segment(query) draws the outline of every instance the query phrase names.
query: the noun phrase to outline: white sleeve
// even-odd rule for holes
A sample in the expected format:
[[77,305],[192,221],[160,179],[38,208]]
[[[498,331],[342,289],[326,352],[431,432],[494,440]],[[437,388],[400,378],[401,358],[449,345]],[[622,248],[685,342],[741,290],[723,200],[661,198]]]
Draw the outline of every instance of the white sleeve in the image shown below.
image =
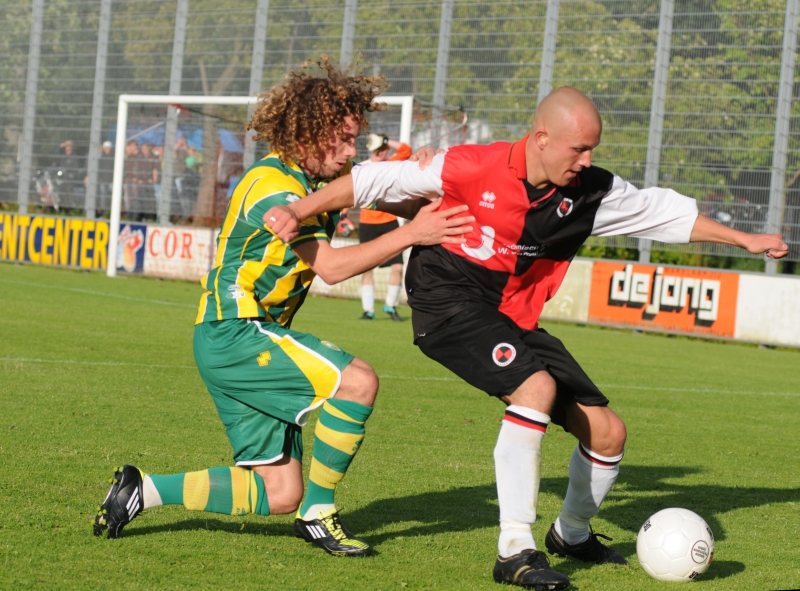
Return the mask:
[[354,208],[364,208],[377,201],[390,202],[400,202],[408,199],[431,198],[443,195],[441,178],[445,154],[437,154],[430,165],[421,171],[418,162],[405,161],[393,162],[376,162],[366,166],[355,166],[352,171],[354,190]]
[[607,236],[624,235],[677,244],[689,242],[692,230],[698,215],[697,203],[694,199],[680,194],[673,190],[656,187],[640,189],[614,174],[612,188],[603,199],[595,217],[592,236]]

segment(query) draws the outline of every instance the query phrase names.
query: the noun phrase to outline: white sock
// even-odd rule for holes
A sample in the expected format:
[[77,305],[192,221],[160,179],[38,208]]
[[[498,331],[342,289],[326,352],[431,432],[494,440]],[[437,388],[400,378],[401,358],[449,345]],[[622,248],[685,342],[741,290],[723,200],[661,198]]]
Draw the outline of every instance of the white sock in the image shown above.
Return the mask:
[[612,457],[605,457],[589,450],[579,443],[572,455],[569,467],[569,485],[561,512],[555,523],[555,530],[567,544],[577,544],[589,538],[589,520],[598,513],[601,504],[613,486],[619,472],[619,463],[625,453]]
[[514,555],[526,549],[536,549],[530,526],[535,522],[541,470],[541,454],[542,440],[550,419],[548,415],[532,409],[516,405],[511,405],[507,407],[494,452],[496,476],[500,514],[500,527],[501,531],[498,542],[498,551],[500,556],[506,558]]
[[362,308],[366,312],[374,313],[374,285],[370,284],[362,284],[361,288],[361,292]]
[[318,518],[320,513],[330,511],[335,509],[335,504],[315,504],[310,506],[307,510],[301,517],[302,520],[310,521]]
[[385,304],[390,307],[393,307],[397,306],[399,302],[401,286],[399,285],[389,285],[387,291],[387,295],[385,300]]
[[149,475],[145,475],[143,481],[143,509],[148,509],[163,505],[161,497]]

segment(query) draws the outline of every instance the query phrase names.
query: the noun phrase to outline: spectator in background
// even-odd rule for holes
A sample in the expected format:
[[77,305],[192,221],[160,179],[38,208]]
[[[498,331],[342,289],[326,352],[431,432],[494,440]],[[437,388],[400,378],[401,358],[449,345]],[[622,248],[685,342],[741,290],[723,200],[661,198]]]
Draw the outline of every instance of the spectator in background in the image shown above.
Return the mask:
[[183,182],[183,175],[186,164],[186,159],[188,156],[188,147],[185,136],[182,136],[177,139],[174,148],[173,173],[174,185],[177,192],[176,194],[181,208],[181,214],[185,220],[192,216],[192,205],[184,193]]
[[[362,166],[375,162],[408,160],[412,153],[412,148],[407,144],[389,139],[386,135],[378,134],[367,134],[367,147],[372,154],[369,159],[361,163]],[[360,213],[360,227],[359,232],[360,242],[367,242],[375,239],[399,227],[396,216],[376,210],[362,209]],[[383,267],[390,266],[391,270],[386,297],[383,310],[393,321],[403,321],[397,310],[401,290],[403,262],[402,254],[399,254],[379,266]],[[375,315],[374,306],[374,283],[373,270],[362,273],[361,297],[363,310],[362,320],[373,320]],[[395,154],[389,156],[390,150],[396,150]]]
[[114,162],[113,146],[111,141],[105,141],[102,145],[99,156],[98,169],[98,189],[97,216],[101,217],[110,210],[110,201],[112,190]]
[[57,170],[56,175],[61,182],[61,202],[63,207],[72,208],[84,205],[84,180],[86,176],[82,161],[74,152],[74,144],[72,140],[66,140],[60,144],[60,153],[56,162],[54,162],[54,168]]
[[192,216],[197,199],[200,185],[200,181],[202,173],[202,156],[193,146],[188,146],[185,160],[185,164],[182,175],[183,179],[182,183],[184,198],[188,212],[187,217]]
[[138,143],[134,140],[130,140],[126,145],[125,153],[124,182],[123,190],[124,192],[124,206],[127,219],[137,219],[140,209],[141,175],[141,169],[143,166],[142,158]]
[[140,190],[140,208],[138,214],[139,221],[146,219],[155,219],[156,206],[154,186],[157,179],[160,166],[159,160],[154,156],[151,146],[145,141],[141,146],[141,154],[142,164],[140,168],[141,187]]
[[152,147],[153,158],[157,161],[156,173],[154,176],[154,182],[153,187],[155,196],[156,212],[158,212],[160,208],[162,189],[162,178],[164,163],[164,156],[163,158],[164,151],[163,146],[157,145]]

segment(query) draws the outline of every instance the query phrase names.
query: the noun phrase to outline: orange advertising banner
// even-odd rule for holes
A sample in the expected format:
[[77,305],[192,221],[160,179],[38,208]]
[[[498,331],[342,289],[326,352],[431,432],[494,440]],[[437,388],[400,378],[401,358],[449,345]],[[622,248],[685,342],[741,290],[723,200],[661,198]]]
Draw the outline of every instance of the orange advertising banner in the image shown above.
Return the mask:
[[603,262],[595,262],[593,266],[591,293],[589,309],[589,320],[600,323],[669,331],[728,337],[734,337],[739,278],[738,274],[696,269],[662,267],[658,266]]

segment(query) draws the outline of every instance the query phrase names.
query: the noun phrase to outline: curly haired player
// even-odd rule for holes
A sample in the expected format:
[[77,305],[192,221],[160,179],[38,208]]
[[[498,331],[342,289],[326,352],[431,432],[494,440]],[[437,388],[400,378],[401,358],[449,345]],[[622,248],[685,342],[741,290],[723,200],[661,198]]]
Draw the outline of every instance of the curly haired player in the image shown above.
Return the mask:
[[[451,217],[467,209],[463,206],[437,212],[438,202],[423,207],[412,222],[372,242],[333,251],[329,243],[339,214],[325,213],[303,220],[298,236],[284,243],[263,222],[264,213],[273,206],[298,202],[333,178],[350,172],[356,137],[367,124],[366,113],[382,108],[373,101],[386,87],[384,78],[359,75],[337,69],[323,55],[319,61],[308,62],[264,95],[248,126],[274,150],[247,170],[234,191],[219,236],[214,267],[201,281],[203,288],[194,334],[194,353],[198,369],[214,401],[233,449],[235,465],[169,475],[146,474],[130,464],[116,470],[110,491],[95,517],[94,534],[114,537],[143,510],[165,504],[183,504],[187,509],[228,514],[286,514],[298,510],[294,534],[336,555],[359,556],[371,554],[369,544],[351,534],[341,523],[333,495],[361,444],[378,389],[378,379],[371,366],[333,344],[290,329],[292,319],[302,305],[315,274],[333,284],[374,267],[414,244],[462,243],[470,217]],[[303,498],[301,430],[311,410],[322,407],[317,423],[307,491]]]

